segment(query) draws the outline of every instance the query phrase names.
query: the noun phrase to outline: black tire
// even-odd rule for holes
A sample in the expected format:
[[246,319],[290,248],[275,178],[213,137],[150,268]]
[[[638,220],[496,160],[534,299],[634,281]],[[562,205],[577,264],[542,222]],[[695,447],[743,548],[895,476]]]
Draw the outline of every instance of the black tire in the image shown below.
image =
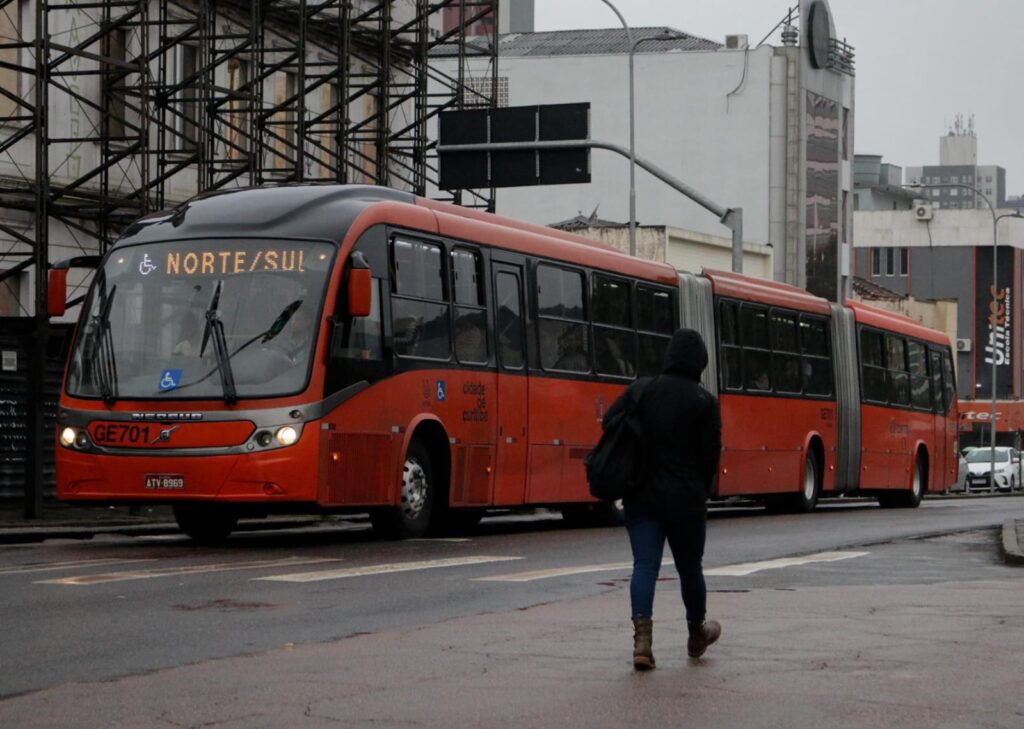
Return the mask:
[[370,514],[371,523],[376,533],[383,538],[392,539],[418,538],[424,536],[430,527],[434,512],[438,485],[435,481],[430,453],[422,442],[415,440],[409,446],[403,465],[401,498],[399,506],[374,509]]
[[216,504],[176,504],[173,508],[175,519],[180,529],[194,541],[200,544],[216,544],[221,543],[230,535],[237,525],[238,519],[238,514],[236,510],[227,506]]
[[803,479],[800,491],[791,499],[792,509],[795,513],[809,513],[814,511],[821,493],[823,472],[814,449],[808,449],[805,459]]
[[920,453],[915,459],[913,478],[910,489],[890,492],[884,492],[878,495],[878,500],[882,508],[917,508],[921,503],[926,486],[927,478],[927,471]]

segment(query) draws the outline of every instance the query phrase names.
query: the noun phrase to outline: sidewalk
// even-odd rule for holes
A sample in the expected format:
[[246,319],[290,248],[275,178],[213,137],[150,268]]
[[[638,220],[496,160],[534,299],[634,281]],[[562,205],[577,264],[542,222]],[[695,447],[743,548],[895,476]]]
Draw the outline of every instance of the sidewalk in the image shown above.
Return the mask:
[[684,726],[688,729],[876,729],[880,727],[951,729],[978,727],[1020,729],[1024,708],[1019,687],[1024,624],[1020,617],[1021,582],[1014,580],[912,586],[838,587],[710,593],[711,614],[724,622],[723,640],[695,663],[685,657],[686,631],[678,594],[668,582],[657,594],[654,646],[659,668],[645,675],[632,671],[627,587],[616,587],[598,596],[372,634],[357,634],[329,643],[285,646],[267,653],[208,661],[105,682],[66,685],[0,701],[0,726],[39,729],[66,726],[71,716],[77,729],[172,726],[266,727],[491,728],[609,729]]

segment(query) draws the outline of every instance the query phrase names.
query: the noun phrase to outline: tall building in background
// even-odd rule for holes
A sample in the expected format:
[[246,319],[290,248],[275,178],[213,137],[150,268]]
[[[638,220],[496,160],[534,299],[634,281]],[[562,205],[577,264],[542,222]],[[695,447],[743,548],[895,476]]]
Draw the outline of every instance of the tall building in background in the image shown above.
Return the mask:
[[[962,115],[958,115],[954,124],[940,140],[940,160],[938,165],[907,168],[907,184],[964,184],[979,189],[994,207],[1003,208],[1006,204],[1005,169],[997,165],[978,165],[977,142],[973,115],[965,122]],[[944,209],[989,209],[985,201],[971,190],[961,187],[946,187],[926,190],[926,195],[933,207]]]

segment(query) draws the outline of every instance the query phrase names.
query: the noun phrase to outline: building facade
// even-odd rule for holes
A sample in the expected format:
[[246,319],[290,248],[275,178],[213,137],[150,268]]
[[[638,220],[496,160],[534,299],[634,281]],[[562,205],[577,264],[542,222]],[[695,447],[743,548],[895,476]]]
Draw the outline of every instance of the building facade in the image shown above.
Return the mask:
[[[743,208],[744,240],[774,249],[774,277],[836,300],[844,288],[849,266],[849,234],[853,186],[854,86],[852,49],[838,39],[827,1],[801,0],[798,13],[788,15],[778,42],[752,47],[744,35],[729,36],[721,43],[677,32],[672,40],[654,40],[638,45],[634,59],[635,147],[637,157],[649,160],[724,208]],[[507,84],[509,106],[590,102],[590,138],[629,147],[629,38],[623,28],[508,34],[499,38],[500,83]],[[548,187],[503,188],[495,192],[497,212],[545,225],[579,212],[598,209],[601,217],[623,222],[629,219],[629,161],[613,152],[594,150],[590,158],[591,183]],[[712,236],[729,235],[715,216],[641,169],[636,170],[636,208],[638,223],[693,231]],[[656,36],[666,28],[632,28],[633,39]],[[780,17],[787,12],[785,3],[779,3]]]
[[[1007,201],[1005,168],[995,165],[977,165],[977,140],[972,119],[965,125],[959,117],[953,128],[944,136],[940,138],[940,161],[938,165],[908,167],[906,171],[907,185],[938,185],[923,191],[921,195],[935,208],[946,209],[988,209],[990,205],[996,208],[1005,208]],[[975,188],[980,194],[968,188]],[[956,187],[963,184],[968,187]]]

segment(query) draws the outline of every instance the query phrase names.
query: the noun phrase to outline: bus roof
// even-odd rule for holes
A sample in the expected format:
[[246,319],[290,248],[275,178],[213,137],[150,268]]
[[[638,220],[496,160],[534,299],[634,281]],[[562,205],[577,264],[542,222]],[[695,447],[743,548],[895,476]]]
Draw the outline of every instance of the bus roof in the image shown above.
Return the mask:
[[904,315],[875,307],[856,301],[847,301],[846,305],[854,312],[856,322],[913,337],[933,343],[949,347],[951,341],[945,333],[925,326]]
[[[410,227],[426,213],[435,220],[436,227],[429,232],[478,242],[530,255],[542,256],[580,265],[603,269],[673,285],[677,284],[677,273],[670,265],[631,257],[606,244],[562,231],[519,221],[481,211],[419,197],[409,193],[384,187],[363,185],[291,184],[260,188],[247,188],[203,194],[181,204],[175,209],[152,214],[132,223],[115,245],[124,245],[193,238],[239,238],[324,239],[341,244],[358,218],[376,206],[390,209],[382,218],[389,220],[408,205]],[[370,215],[363,220],[381,217]]]
[[830,303],[825,299],[811,294],[803,289],[787,284],[725,271],[704,269],[703,273],[712,283],[714,294],[738,299],[826,315],[831,313]]

